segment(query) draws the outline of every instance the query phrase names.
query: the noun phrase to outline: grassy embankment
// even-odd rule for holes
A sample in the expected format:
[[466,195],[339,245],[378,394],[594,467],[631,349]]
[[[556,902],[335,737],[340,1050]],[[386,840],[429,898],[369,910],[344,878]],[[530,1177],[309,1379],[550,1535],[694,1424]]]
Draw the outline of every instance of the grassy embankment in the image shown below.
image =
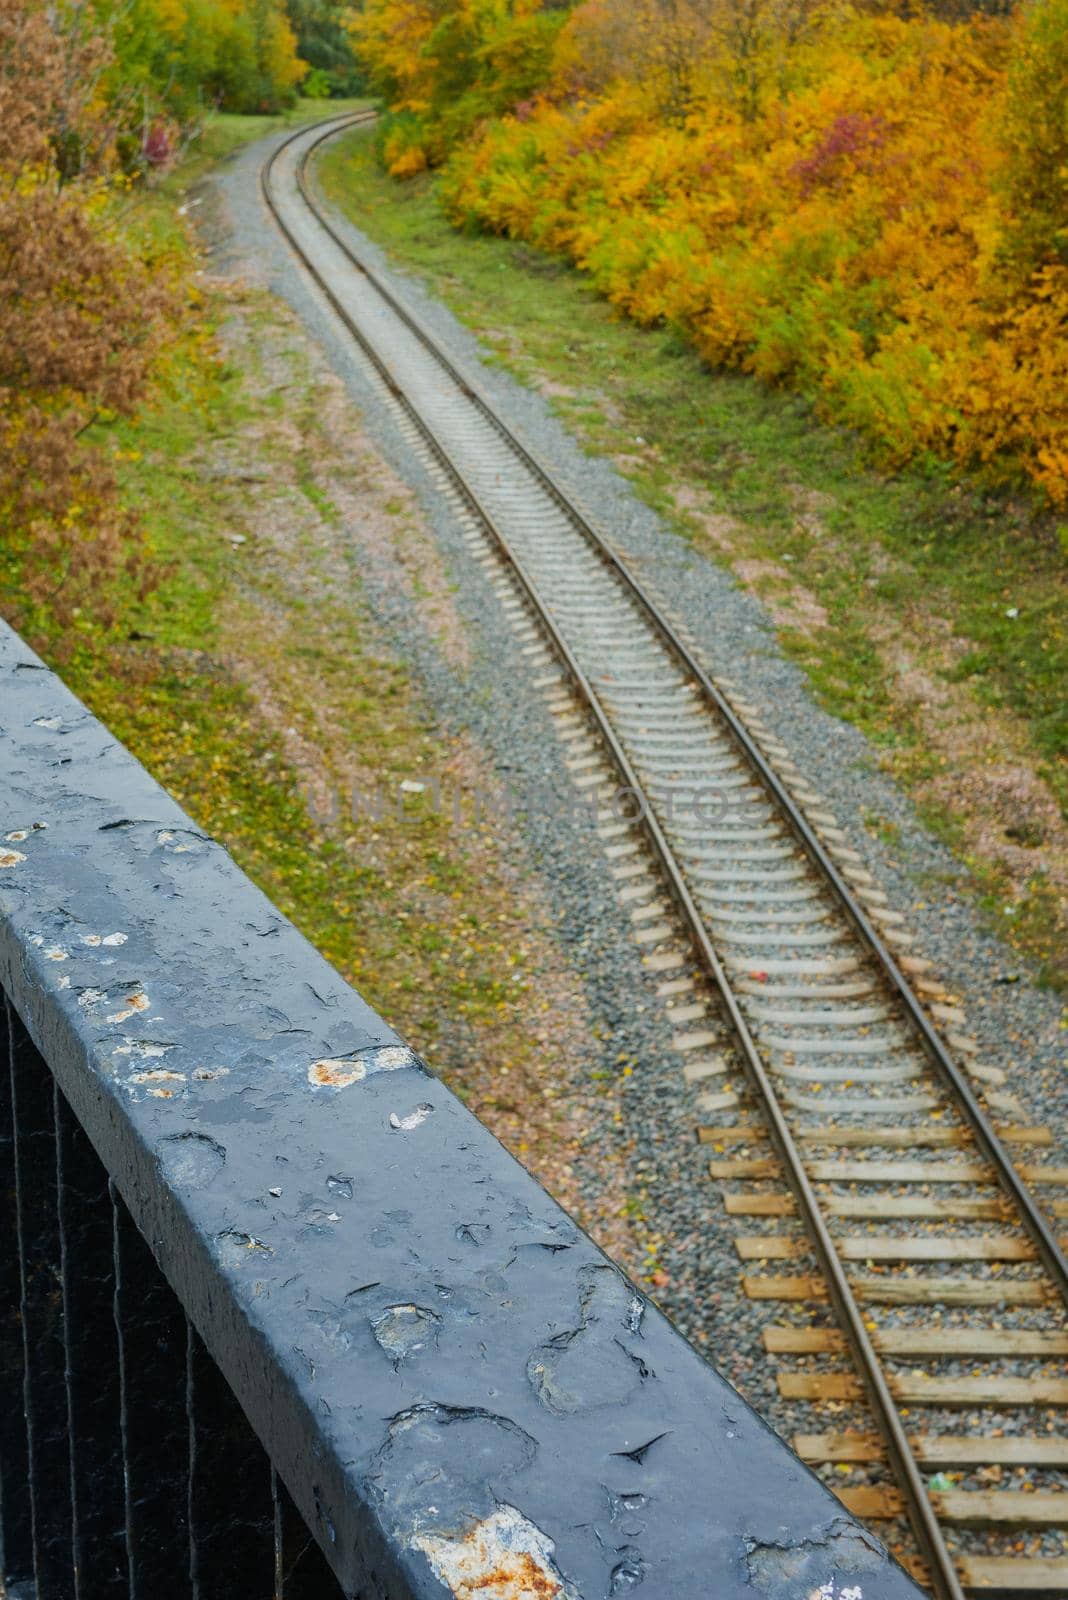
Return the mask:
[[[145,601],[115,592],[118,623],[108,628],[89,615],[38,640],[73,689],[206,829],[224,842],[241,865],[323,954],[436,1065],[525,1160],[573,1204],[564,1170],[574,1155],[561,1130],[556,1098],[583,1027],[573,1001],[524,981],[528,963],[551,975],[546,931],[519,888],[505,847],[477,827],[460,834],[419,795],[405,797],[406,823],[390,809],[373,825],[345,820],[351,784],[395,790],[402,779],[440,773],[471,784],[471,758],[434,728],[410,676],[378,629],[360,590],[359,552],[332,497],[341,493],[399,549],[398,571],[405,567],[417,520],[403,485],[390,484],[348,412],[334,436],[322,419],[337,402],[292,316],[261,290],[197,274],[203,258],[189,229],[192,184],[239,146],[280,125],[277,118],[216,117],[180,167],[131,207],[126,225],[178,271],[187,290],[188,316],[150,403],[137,419],[100,430],[162,578]],[[340,796],[341,816],[321,823],[332,790]],[[330,114],[335,104],[302,106],[304,119]],[[555,1041],[559,1055],[546,1066],[544,1050]],[[419,594],[419,555],[409,559]]]
[[[910,788],[926,821],[953,845],[972,872],[977,894],[997,925],[1056,984],[1068,983],[1062,905],[1068,874],[1068,530],[1022,501],[953,483],[938,469],[887,478],[869,470],[852,439],[817,422],[807,404],[742,377],[709,372],[670,329],[645,331],[617,317],[567,263],[501,238],[465,236],[451,229],[436,200],[432,176],[398,184],[384,175],[375,158],[374,136],[363,132],[335,142],[318,168],[326,192],[402,265],[415,269],[514,375],[542,389],[591,450],[612,456],[644,497],[709,554],[726,562],[769,603],[785,648],[803,665],[824,705],[858,724],[879,748],[881,762]],[[893,842],[893,823],[872,814],[867,825]]]

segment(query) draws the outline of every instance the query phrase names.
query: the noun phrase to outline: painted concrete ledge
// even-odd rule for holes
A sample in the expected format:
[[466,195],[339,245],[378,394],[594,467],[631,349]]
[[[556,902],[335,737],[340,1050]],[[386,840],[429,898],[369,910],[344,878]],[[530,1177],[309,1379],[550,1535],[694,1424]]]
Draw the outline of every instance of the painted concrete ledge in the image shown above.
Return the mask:
[[477,1121],[13,633],[0,624],[0,980],[348,1593],[402,1600],[457,1594],[597,1600],[643,1588],[652,1600],[914,1600],[920,1591]]

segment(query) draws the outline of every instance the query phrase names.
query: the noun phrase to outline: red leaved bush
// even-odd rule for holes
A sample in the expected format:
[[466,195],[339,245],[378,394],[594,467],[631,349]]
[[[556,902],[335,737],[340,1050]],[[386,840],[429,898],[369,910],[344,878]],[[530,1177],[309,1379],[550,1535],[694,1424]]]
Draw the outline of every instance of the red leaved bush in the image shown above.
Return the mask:
[[852,172],[866,169],[870,155],[885,145],[887,129],[885,119],[879,115],[867,116],[855,113],[839,114],[811,152],[792,166],[791,175],[800,183],[804,194],[809,195],[818,187],[832,188],[839,179],[848,179]]
[[46,617],[69,625],[84,607],[101,619],[102,596],[124,566],[131,582],[143,587],[148,575],[131,525],[118,506],[110,466],[85,436],[95,421],[130,413],[144,392],[170,294],[129,251],[109,223],[112,133],[99,85],[108,63],[107,42],[78,15],[73,31],[63,32],[52,10],[25,0],[0,0],[0,576],[4,614],[33,639]]

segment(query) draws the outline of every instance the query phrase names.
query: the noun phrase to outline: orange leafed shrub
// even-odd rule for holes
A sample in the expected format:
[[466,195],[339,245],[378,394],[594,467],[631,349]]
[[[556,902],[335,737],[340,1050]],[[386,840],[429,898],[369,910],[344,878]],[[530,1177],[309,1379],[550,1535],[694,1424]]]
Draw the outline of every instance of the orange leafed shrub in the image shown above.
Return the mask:
[[[1068,0],[1033,0],[1013,18],[903,18],[797,0],[584,0],[564,25],[538,93],[488,114],[461,139],[442,138],[433,79],[446,69],[422,46],[420,91],[407,95],[401,172],[444,159],[443,192],[451,217],[567,254],[612,302],[642,323],[670,322],[714,365],[734,366],[811,394],[827,416],[862,431],[887,465],[935,455],[1002,479],[1030,478],[1056,503],[1068,503]],[[422,0],[374,0],[381,18],[413,16]],[[495,4],[498,21],[519,11]]]

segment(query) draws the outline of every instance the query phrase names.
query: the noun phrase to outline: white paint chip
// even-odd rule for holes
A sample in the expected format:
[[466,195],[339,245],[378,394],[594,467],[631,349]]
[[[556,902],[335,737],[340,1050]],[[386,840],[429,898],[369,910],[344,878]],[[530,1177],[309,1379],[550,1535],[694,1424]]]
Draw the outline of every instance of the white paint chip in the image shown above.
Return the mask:
[[384,1047],[375,1052],[373,1059],[376,1070],[395,1070],[414,1064],[415,1059],[412,1052],[406,1047]]
[[414,1111],[402,1117],[395,1113],[391,1113],[389,1119],[390,1128],[400,1131],[411,1131],[418,1127],[432,1114],[434,1109],[432,1105],[427,1102],[416,1107]]

